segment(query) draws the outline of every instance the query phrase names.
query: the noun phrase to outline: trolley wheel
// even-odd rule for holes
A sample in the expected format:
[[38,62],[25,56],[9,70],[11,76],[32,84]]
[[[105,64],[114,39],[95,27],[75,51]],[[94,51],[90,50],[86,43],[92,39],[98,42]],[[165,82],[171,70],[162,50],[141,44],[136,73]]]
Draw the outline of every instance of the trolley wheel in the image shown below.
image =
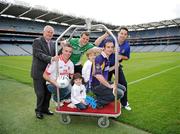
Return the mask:
[[70,116],[66,114],[62,114],[60,118],[60,122],[63,124],[68,124],[72,121],[71,120]]
[[107,128],[108,127],[110,123],[108,117],[101,117],[98,119],[98,123],[99,127],[103,128]]

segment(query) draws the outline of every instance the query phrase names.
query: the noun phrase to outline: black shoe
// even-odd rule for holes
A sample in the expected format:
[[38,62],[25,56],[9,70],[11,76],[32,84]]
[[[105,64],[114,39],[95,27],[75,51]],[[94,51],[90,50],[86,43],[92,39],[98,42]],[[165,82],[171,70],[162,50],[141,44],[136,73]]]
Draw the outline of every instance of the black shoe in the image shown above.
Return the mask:
[[54,113],[53,112],[48,110],[48,111],[42,113],[45,114],[50,115],[54,115]]
[[43,119],[43,114],[41,113],[36,113],[36,118],[41,119]]
[[96,108],[98,109],[102,109],[104,106],[100,104],[97,104]]

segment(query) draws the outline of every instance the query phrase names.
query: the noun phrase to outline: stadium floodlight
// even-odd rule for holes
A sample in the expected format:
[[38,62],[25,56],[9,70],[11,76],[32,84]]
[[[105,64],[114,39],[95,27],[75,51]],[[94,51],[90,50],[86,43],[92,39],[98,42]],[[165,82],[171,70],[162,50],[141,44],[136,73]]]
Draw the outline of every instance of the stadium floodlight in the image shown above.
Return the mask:
[[60,23],[60,24],[65,26],[69,26],[69,24],[65,23],[61,22],[63,23]]
[[16,18],[16,17],[12,15],[8,15],[2,14],[1,16],[12,18]]
[[53,21],[48,21],[49,23],[54,24],[59,24],[57,22]]
[[19,17],[20,19],[27,20],[33,20],[31,18],[23,17]]
[[45,20],[37,19],[35,19],[35,21],[40,22],[47,22]]

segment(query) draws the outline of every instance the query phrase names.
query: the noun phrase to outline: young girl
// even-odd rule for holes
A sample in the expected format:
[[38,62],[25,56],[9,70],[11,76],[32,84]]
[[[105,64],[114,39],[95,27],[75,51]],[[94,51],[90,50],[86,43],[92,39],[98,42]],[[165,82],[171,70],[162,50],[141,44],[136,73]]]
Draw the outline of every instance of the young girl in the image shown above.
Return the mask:
[[87,109],[88,106],[85,101],[86,95],[86,89],[84,85],[83,86],[84,81],[83,77],[78,73],[75,73],[72,80],[72,86],[73,84],[71,91],[71,100],[74,105],[79,109],[82,110]]

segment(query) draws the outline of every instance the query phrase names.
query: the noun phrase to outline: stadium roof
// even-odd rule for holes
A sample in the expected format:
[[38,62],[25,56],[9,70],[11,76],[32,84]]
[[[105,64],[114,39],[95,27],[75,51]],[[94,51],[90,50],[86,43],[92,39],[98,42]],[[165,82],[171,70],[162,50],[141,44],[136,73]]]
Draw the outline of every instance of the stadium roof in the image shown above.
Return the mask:
[[[16,1],[15,3],[11,3],[4,1],[0,1],[0,15],[3,16],[9,16],[19,18],[45,22],[56,23],[62,25],[71,25],[73,24],[78,25],[82,25],[86,24],[86,20],[87,18],[76,17],[69,15],[67,15],[63,14],[56,10],[57,11],[49,11],[45,9],[47,8],[42,6],[38,6],[32,7],[28,5],[30,4],[20,1]],[[159,21],[161,22],[152,22],[143,24],[133,25],[127,25],[126,27],[131,31],[159,28],[166,27],[180,26],[180,18],[176,18],[178,19]],[[116,26],[114,25],[96,21],[94,20],[93,19],[91,23],[92,25],[97,24],[101,24],[99,23],[106,25],[109,29],[117,31],[118,29],[119,31],[120,26]]]
[[[5,1],[0,1],[0,15],[7,15],[12,17],[16,17],[18,18],[34,20],[39,21],[43,21],[60,24],[63,25],[73,25],[71,24],[78,25],[82,25],[86,24],[86,18],[75,17],[70,15],[67,15],[63,14],[56,10],[54,11],[49,11],[45,9],[47,8],[42,6],[38,6],[32,7],[28,5],[30,4],[21,1],[17,1],[14,3],[9,3]],[[104,25],[106,25],[108,28],[113,30],[114,29],[118,27],[110,24],[103,23]],[[92,20],[91,25],[92,23],[92,25],[101,23],[103,22],[97,22],[99,21]]]
[[[150,29],[154,29],[166,27],[171,27],[180,26],[180,18],[176,18],[178,19],[169,20],[165,20],[157,22],[153,22],[141,24],[135,25],[126,25],[126,27],[131,31],[142,30],[146,29],[144,30]],[[117,30],[120,28],[115,29]]]

